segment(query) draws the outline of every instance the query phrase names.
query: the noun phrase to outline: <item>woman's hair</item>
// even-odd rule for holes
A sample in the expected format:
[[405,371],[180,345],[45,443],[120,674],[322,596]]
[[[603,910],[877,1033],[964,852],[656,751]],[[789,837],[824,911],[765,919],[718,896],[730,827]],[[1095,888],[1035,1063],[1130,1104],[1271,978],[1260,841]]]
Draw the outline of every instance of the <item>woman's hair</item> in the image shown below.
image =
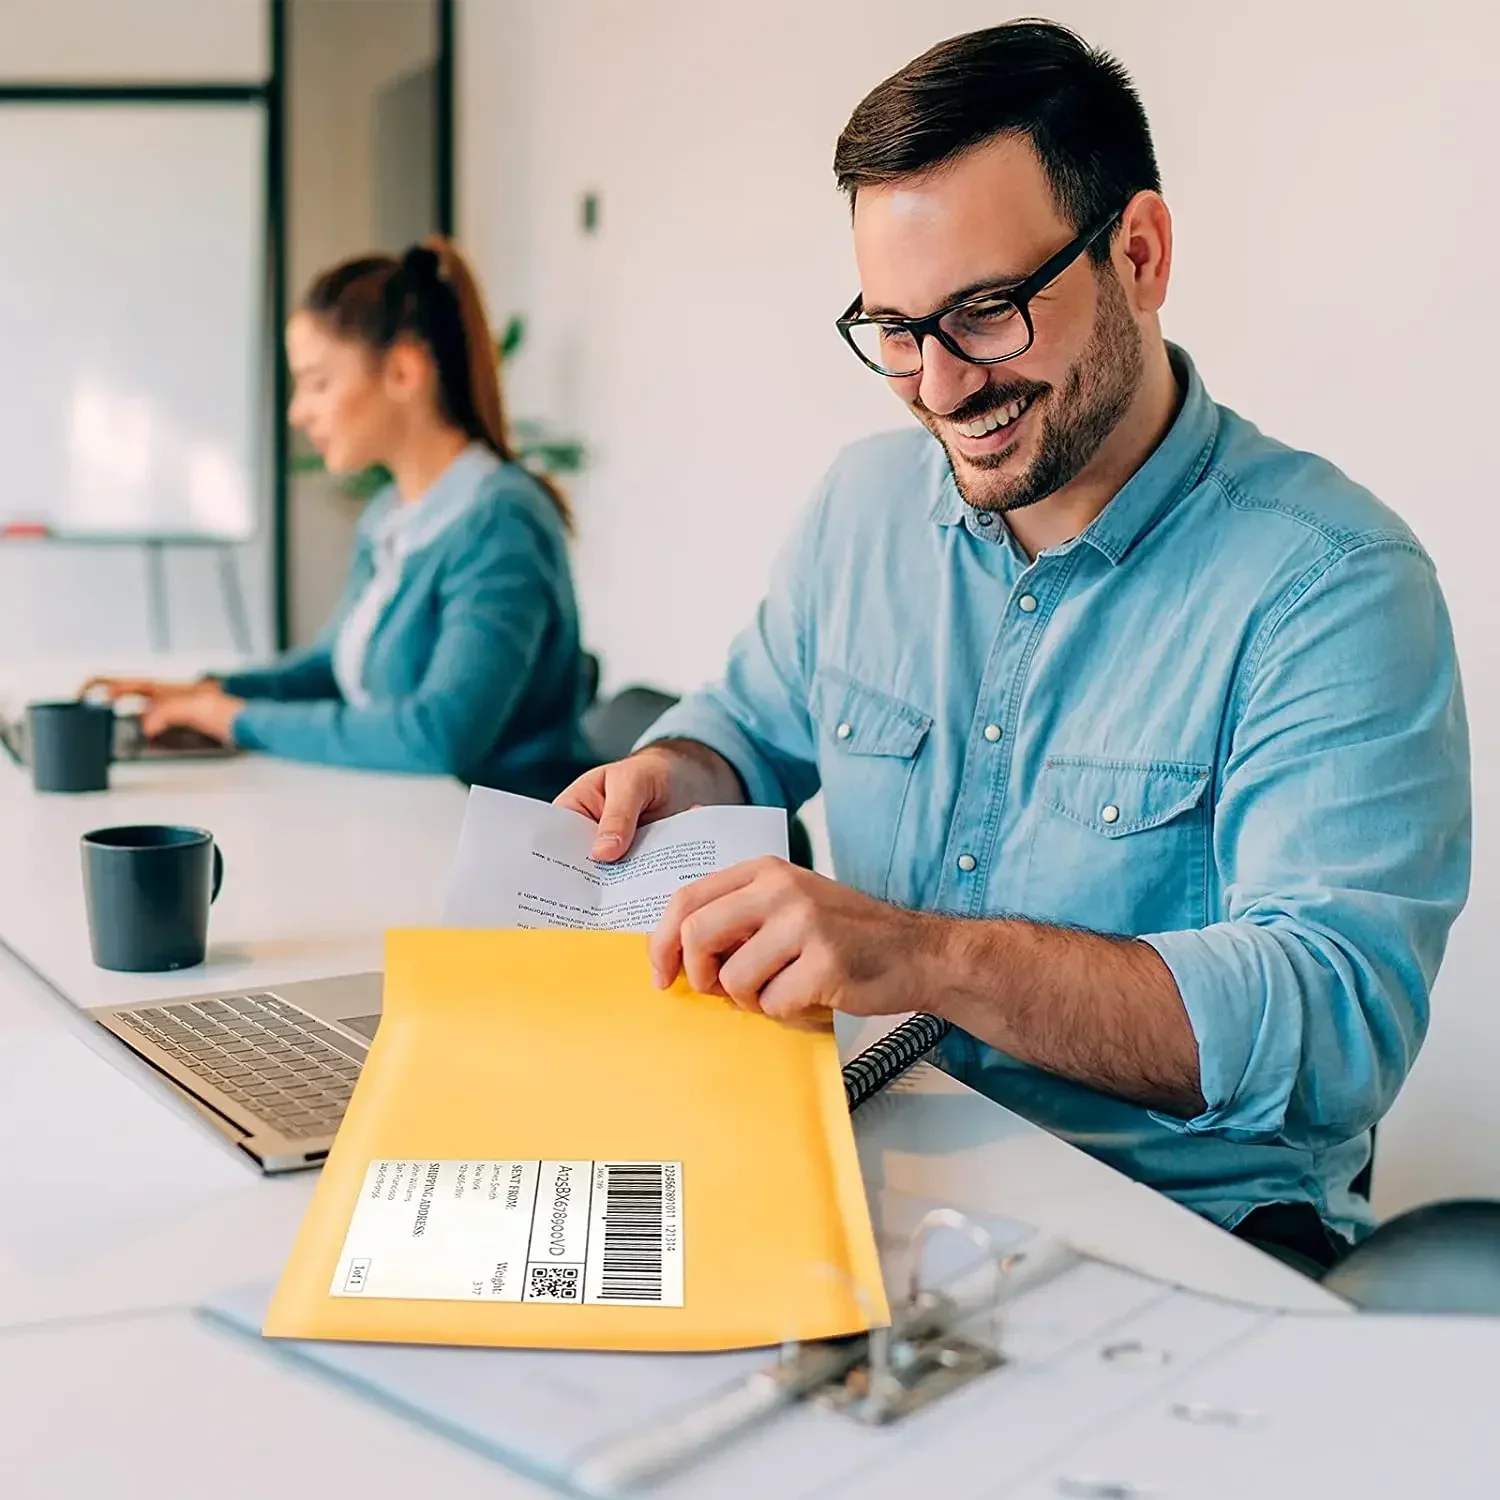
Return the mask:
[[[439,410],[452,424],[508,462],[520,463],[508,433],[500,384],[498,356],[481,294],[465,259],[445,237],[431,237],[397,257],[381,254],[352,258],[318,275],[300,305],[338,337],[353,340],[382,355],[402,338],[416,340],[428,350],[435,364]],[[567,497],[548,475],[533,473],[557,508],[568,531],[574,519]]]

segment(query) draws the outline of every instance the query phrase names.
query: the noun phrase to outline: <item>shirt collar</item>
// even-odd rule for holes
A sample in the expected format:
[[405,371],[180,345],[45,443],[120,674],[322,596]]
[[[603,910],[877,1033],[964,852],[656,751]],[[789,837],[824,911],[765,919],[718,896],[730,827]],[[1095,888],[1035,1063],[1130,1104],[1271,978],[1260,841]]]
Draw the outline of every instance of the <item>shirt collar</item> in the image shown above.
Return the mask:
[[483,479],[499,467],[501,461],[488,447],[474,442],[461,452],[415,502],[403,503],[390,492],[384,506],[370,517],[371,536],[376,543],[393,546],[403,557],[423,548],[469,508]]
[[[1177,346],[1168,343],[1169,357],[1183,395],[1182,406],[1164,438],[1090,526],[1074,541],[1089,543],[1112,563],[1118,564],[1136,541],[1199,480],[1218,430],[1218,412],[1187,353]],[[942,477],[928,514],[938,525],[959,525],[978,514],[963,499],[943,453]]]
[[1181,407],[1163,439],[1078,540],[1090,544],[1113,564],[1118,564],[1139,539],[1198,482],[1208,459],[1218,432],[1218,410],[1208,394],[1189,356],[1177,346],[1168,344],[1169,358],[1183,394]]
[[948,526],[962,524],[967,516],[975,513],[962,498],[958,490],[946,452],[934,437],[933,442],[939,451],[941,462],[941,478],[929,512],[931,519],[938,524]]

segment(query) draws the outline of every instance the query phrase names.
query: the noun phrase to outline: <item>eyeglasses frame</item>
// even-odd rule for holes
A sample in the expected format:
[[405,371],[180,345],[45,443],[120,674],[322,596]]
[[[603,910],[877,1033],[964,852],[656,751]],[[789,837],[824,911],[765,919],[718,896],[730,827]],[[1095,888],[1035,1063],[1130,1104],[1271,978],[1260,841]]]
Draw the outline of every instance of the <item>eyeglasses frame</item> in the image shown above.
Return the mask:
[[[1116,209],[1098,223],[1082,232],[1014,287],[989,290],[969,295],[920,318],[865,317],[862,313],[862,292],[835,322],[841,336],[866,367],[887,378],[908,379],[923,373],[921,363],[916,370],[902,373],[888,371],[866,356],[854,341],[852,329],[860,325],[902,328],[914,337],[920,359],[924,338],[934,336],[946,351],[965,362],[983,367],[1009,361],[1029,351],[1036,339],[1029,304],[1121,219],[1124,209]],[[1027,329],[1026,343],[1013,352],[990,358],[969,356],[940,325],[951,314],[975,303],[1005,300],[1015,307]]]

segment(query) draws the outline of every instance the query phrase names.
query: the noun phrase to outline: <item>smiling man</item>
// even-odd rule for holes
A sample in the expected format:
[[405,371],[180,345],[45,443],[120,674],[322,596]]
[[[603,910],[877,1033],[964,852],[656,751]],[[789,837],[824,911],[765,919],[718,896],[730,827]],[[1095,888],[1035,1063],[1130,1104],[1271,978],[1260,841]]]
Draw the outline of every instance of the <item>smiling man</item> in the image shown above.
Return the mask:
[[1430,987],[1467,888],[1470,836],[1467,737],[1450,627],[1431,562],[1402,521],[1328,463],[1285,447],[1212,400],[1185,352],[1165,342],[1159,324],[1172,264],[1172,233],[1144,111],[1121,66],[1060,27],[1026,21],[943,42],[876,88],[856,109],[837,145],[835,175],[850,199],[861,290],[838,331],[921,424],[850,448],[830,471],[718,685],[679,704],[632,757],[583,777],[560,800],[599,820],[596,858],[623,854],[640,823],[699,804],[750,800],[794,809],[822,788],[837,882],[772,860],[744,864],[682,890],[652,940],[656,970],[780,1017],[823,1006],[866,1015],[928,1009],[956,1025],[940,1060],[956,1076],[1192,1208],[1312,1270],[1330,1263],[1369,1223],[1369,1205],[1350,1187],[1425,1035]]

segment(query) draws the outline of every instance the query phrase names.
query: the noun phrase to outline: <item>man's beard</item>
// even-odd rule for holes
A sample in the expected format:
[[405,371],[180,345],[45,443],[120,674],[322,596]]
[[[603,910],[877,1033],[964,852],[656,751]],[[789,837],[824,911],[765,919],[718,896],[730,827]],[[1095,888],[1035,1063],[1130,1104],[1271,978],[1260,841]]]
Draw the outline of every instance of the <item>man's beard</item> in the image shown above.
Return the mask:
[[[1003,513],[1033,505],[1062,488],[1082,472],[1127,412],[1143,377],[1144,359],[1140,334],[1113,271],[1096,273],[1100,292],[1094,328],[1088,344],[1068,373],[1060,391],[1049,383],[1023,380],[985,386],[940,421],[917,402],[916,414],[944,446],[956,484],[964,500],[974,509]],[[952,423],[970,421],[1017,401],[1036,402],[1046,396],[1037,413],[1041,420],[1034,459],[1024,472],[1009,478],[985,473],[1011,461],[1004,449],[977,459],[957,456],[945,433]]]

